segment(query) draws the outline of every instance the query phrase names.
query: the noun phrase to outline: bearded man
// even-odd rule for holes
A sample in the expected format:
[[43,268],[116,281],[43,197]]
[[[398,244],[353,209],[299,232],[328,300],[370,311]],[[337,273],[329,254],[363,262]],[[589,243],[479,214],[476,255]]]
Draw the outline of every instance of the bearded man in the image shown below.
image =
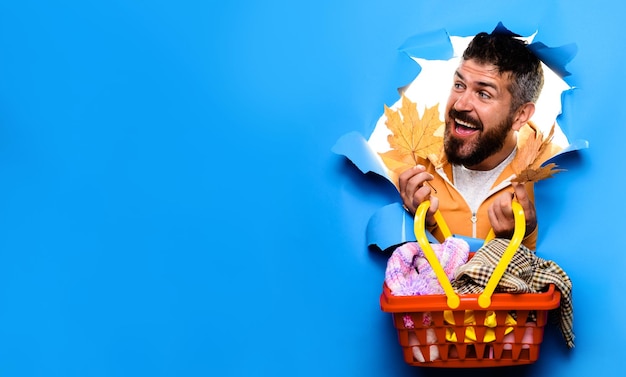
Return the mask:
[[[537,222],[532,183],[521,184],[510,181],[516,176],[511,164],[526,139],[524,135],[536,131],[529,122],[535,111],[535,104],[543,86],[543,72],[540,60],[528,49],[526,42],[511,34],[495,31],[490,34],[480,33],[474,37],[464,52],[460,64],[454,74],[452,88],[446,105],[444,143],[443,153],[436,159],[431,159],[424,165],[418,165],[403,172],[399,177],[399,190],[404,206],[413,215],[419,204],[426,200],[431,201],[425,221],[428,230],[441,241],[442,235],[433,216],[439,209],[452,233],[470,237],[484,239],[492,228],[497,238],[511,238],[515,225],[511,202],[516,199],[524,210],[526,229],[523,244],[532,250],[536,248],[537,232]],[[551,145],[555,153],[559,147]]]

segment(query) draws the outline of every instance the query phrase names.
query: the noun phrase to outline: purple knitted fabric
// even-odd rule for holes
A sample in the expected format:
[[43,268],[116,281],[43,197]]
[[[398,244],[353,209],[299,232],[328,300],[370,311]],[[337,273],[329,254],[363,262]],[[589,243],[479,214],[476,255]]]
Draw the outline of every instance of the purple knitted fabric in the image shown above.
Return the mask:
[[[443,294],[444,292],[422,250],[417,242],[408,242],[395,249],[388,261],[384,280],[394,296],[405,296],[435,294]],[[467,242],[461,238],[449,237],[440,244],[431,244],[435,254],[449,279],[453,281],[455,269],[468,262],[469,246]]]

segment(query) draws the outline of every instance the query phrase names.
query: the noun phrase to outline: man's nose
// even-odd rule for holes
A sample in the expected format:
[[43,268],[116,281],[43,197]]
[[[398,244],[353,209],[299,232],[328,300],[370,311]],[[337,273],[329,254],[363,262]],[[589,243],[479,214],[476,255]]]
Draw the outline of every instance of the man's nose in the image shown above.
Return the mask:
[[472,109],[472,104],[470,96],[468,92],[467,91],[459,95],[454,104],[454,109],[460,112],[469,111],[473,110]]

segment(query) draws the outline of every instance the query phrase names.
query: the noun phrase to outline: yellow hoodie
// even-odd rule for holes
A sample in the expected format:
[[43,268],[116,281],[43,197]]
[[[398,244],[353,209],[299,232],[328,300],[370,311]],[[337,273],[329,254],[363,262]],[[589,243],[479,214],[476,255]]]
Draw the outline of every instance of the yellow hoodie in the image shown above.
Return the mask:
[[[529,123],[522,127],[518,133],[518,152],[512,162],[499,175],[491,189],[489,195],[481,204],[477,212],[472,214],[468,204],[453,184],[452,164],[448,163],[444,154],[428,160],[426,164],[426,170],[434,176],[433,180],[429,182],[434,189],[439,200],[439,209],[452,233],[464,236],[485,239],[491,227],[488,217],[488,209],[499,194],[506,191],[513,193],[513,188],[510,180],[516,177],[516,173],[512,166],[516,162],[516,158],[520,155],[519,151],[525,146],[529,136],[538,132],[533,124]],[[546,151],[542,153],[538,162],[542,163],[557,153],[562,148],[551,142],[546,145]],[[538,226],[530,233],[524,237],[523,244],[532,250],[536,248]],[[534,184],[530,182],[525,184],[530,200],[534,202]],[[443,241],[443,236],[436,226],[428,229],[439,241]]]

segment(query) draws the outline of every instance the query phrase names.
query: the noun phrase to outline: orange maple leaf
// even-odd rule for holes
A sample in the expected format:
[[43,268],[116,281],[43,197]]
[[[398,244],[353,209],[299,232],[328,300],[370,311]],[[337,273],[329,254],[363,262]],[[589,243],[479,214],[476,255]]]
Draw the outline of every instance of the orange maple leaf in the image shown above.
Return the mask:
[[511,182],[518,182],[522,183],[539,181],[543,179],[550,178],[555,174],[563,170],[558,168],[554,162],[541,168],[541,164],[554,154],[554,150],[550,149],[550,144],[554,135],[555,125],[552,126],[547,137],[544,137],[542,132],[538,130],[532,122],[527,123],[534,131],[529,134],[523,146],[519,148],[512,164],[513,169],[517,175]]
[[530,167],[537,168],[537,164],[541,164],[545,157],[551,157],[549,156],[545,156],[545,152],[549,152],[549,148],[547,148],[553,137],[555,126],[553,125],[547,137],[544,138],[543,133],[539,130],[536,127],[533,122],[528,122],[528,125],[534,130],[527,137],[523,147],[519,149],[512,163],[512,166],[517,173]]
[[403,94],[400,108],[396,112],[385,105],[386,125],[392,133],[387,137],[391,150],[379,154],[392,175],[392,180],[397,186],[397,177],[401,172],[426,160],[429,155],[439,153],[443,144],[443,137],[437,134],[438,129],[444,124],[439,115],[438,104],[426,109],[421,117],[417,109],[417,105],[410,100]]
[[536,168],[529,168],[524,170],[516,175],[512,182],[518,182],[522,183],[531,182],[536,182],[544,179],[551,178],[557,173],[564,170],[562,169],[557,169],[556,163],[550,163],[542,167]]

